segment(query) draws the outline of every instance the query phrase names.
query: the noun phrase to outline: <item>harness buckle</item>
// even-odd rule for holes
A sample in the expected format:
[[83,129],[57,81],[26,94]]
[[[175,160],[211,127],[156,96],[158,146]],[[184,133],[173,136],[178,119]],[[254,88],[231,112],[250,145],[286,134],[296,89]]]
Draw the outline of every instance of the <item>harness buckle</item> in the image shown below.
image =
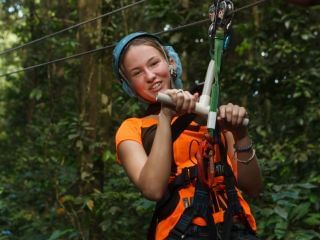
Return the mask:
[[187,168],[187,176],[190,183],[191,181],[191,179],[190,168]]
[[183,172],[183,180],[184,178],[183,182],[184,186],[186,186],[190,184],[191,184],[192,180],[192,177],[190,167],[187,167]]
[[183,233],[174,228],[173,228],[171,232],[171,234],[172,234],[179,239],[184,239],[186,237],[185,233]]

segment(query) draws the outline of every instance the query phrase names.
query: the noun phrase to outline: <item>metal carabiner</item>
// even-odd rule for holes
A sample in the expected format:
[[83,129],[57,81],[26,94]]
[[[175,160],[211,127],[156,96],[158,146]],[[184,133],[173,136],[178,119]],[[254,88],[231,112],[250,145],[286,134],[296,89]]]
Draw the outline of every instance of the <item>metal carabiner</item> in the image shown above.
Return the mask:
[[226,31],[230,28],[233,16],[234,8],[233,2],[230,0],[222,0],[215,3],[213,3],[209,8],[209,17],[211,21],[211,25],[209,27],[208,34],[210,38],[214,37],[216,30],[218,27],[222,28]]

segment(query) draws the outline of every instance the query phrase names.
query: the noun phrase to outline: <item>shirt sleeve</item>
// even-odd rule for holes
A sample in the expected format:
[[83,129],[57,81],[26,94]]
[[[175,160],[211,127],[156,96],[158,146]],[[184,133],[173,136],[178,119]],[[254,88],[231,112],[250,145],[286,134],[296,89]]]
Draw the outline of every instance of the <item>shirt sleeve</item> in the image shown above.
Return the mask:
[[119,159],[118,152],[119,145],[124,141],[128,140],[132,140],[142,144],[141,135],[141,120],[137,118],[129,118],[123,122],[117,131],[115,138],[116,152],[116,157],[118,162],[121,163],[121,160]]

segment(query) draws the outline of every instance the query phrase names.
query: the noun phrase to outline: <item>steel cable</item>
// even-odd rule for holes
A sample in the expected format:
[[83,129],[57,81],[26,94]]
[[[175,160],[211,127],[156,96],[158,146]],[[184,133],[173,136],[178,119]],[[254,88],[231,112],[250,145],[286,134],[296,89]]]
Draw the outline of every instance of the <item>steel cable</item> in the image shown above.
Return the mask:
[[135,3],[127,5],[123,7],[116,9],[112,11],[99,16],[82,22],[78,23],[67,28],[63,29],[51,34],[49,34],[39,38],[26,43],[0,52],[0,56],[17,50],[31,45],[47,39],[58,35],[62,33],[81,26],[88,23],[92,22],[105,17],[132,7],[142,3],[146,1],[147,0],[142,0]]
[[[83,56],[89,54],[108,49],[113,47],[117,44],[115,43],[100,48],[80,53],[66,57],[46,62],[20,69],[7,73],[0,75],[0,78],[3,77],[17,73],[24,71],[27,71],[36,68],[44,66],[63,61]],[[155,35],[159,35],[172,32],[181,30],[190,27],[202,24],[211,21],[208,19],[205,19],[187,24],[170,29],[154,33]],[[270,0],[262,0],[255,2],[234,10],[233,13],[235,13],[246,9],[255,6],[264,2],[265,2]]]

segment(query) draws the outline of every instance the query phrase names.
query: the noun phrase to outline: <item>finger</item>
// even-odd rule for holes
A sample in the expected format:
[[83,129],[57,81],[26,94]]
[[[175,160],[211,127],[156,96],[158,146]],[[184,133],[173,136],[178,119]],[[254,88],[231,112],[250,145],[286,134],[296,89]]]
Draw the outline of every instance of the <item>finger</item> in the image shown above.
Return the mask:
[[177,90],[175,95],[176,97],[176,110],[177,112],[181,112],[182,108],[183,108],[184,100],[184,92],[182,91]]
[[186,97],[190,100],[188,106],[187,112],[190,113],[192,113],[193,112],[195,108],[196,100],[195,96],[190,93],[191,92],[186,91]]
[[226,117],[226,106],[224,105],[222,105],[219,107],[218,118],[223,119]]
[[199,100],[199,93],[197,92],[193,94],[195,101],[198,102]]
[[226,121],[230,123],[231,121],[232,123],[232,121],[233,105],[230,103],[226,106],[225,111],[225,117]]
[[175,89],[168,89],[163,92],[168,95],[172,99],[173,103],[175,103],[177,99],[177,94],[176,96],[177,90]]
[[244,107],[240,107],[239,110],[239,116],[237,122],[238,125],[241,125],[244,119],[247,115],[247,112],[245,108]]
[[232,125],[236,125],[239,117],[239,106],[235,105],[233,105],[232,112],[232,119],[231,121]]
[[189,111],[189,109],[191,102],[191,98],[186,91],[185,93],[184,91],[184,95],[183,104],[181,110],[182,113],[185,113]]

